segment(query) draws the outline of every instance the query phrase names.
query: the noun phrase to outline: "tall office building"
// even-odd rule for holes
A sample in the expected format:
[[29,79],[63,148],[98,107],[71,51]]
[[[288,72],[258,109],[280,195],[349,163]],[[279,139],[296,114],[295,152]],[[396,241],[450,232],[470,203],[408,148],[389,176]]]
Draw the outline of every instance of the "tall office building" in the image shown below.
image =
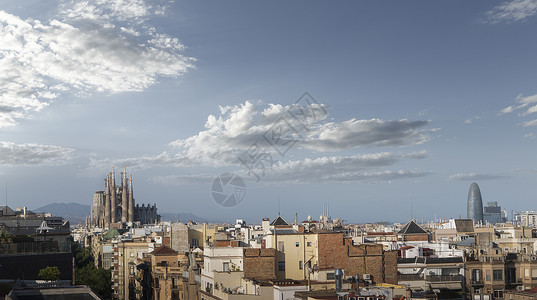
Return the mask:
[[501,206],[498,205],[497,202],[488,202],[486,207],[485,205],[484,209],[483,220],[486,225],[487,223],[494,224],[503,222],[502,217],[502,213]]
[[471,184],[468,195],[467,204],[467,218],[474,220],[475,223],[483,223],[483,208],[482,199],[479,187],[475,182]]

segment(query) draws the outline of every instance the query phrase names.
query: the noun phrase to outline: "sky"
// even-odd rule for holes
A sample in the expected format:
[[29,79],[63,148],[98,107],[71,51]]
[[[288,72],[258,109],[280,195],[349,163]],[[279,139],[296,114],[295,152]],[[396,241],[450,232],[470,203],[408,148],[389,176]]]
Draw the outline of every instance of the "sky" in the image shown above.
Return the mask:
[[484,202],[495,201],[509,212],[537,209],[537,160],[535,156],[537,145],[537,0],[479,1],[181,1],[158,0],[16,1],[0,0],[0,199],[11,207],[36,208],[53,202],[91,204],[95,191],[104,189],[104,177],[115,167],[117,179],[124,166],[133,175],[135,203],[156,203],[159,213],[189,213],[211,220],[234,220],[240,218],[256,224],[264,217],[275,218],[279,212],[286,220],[319,218],[324,202],[329,204],[331,217],[355,223],[383,221],[399,222],[466,217],[466,199],[471,182],[478,182]]

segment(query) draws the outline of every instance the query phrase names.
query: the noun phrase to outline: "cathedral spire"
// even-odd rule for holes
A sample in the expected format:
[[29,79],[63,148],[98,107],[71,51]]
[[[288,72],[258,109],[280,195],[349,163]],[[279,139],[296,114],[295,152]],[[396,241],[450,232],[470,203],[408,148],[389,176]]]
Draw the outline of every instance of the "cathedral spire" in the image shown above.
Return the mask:
[[121,172],[121,203],[122,209],[121,222],[125,224],[128,220],[128,205],[127,196],[126,177],[126,167],[124,168],[125,172]]
[[116,217],[116,193],[115,174],[115,169],[116,168],[112,167],[113,171],[110,175],[109,187],[110,185],[111,194],[110,198],[111,198],[110,204],[111,210],[111,223],[115,223],[117,222]]
[[109,225],[110,221],[111,210],[110,195],[109,179],[109,175],[106,175],[108,176],[104,179],[105,183],[105,187],[104,204],[104,226],[102,227],[106,227]]
[[129,186],[128,201],[128,222],[133,222],[134,220],[134,208],[133,189],[132,174],[130,174]]

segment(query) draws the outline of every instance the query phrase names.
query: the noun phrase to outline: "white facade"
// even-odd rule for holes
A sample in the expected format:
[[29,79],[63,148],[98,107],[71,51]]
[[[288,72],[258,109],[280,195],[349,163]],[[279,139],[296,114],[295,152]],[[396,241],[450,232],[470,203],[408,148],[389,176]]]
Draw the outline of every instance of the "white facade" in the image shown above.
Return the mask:
[[[209,247],[204,249],[204,265],[201,274],[201,290],[208,292],[213,294],[215,289],[215,278],[218,273],[223,272],[244,271],[243,260],[243,247]],[[240,277],[239,281],[235,284],[240,285]]]

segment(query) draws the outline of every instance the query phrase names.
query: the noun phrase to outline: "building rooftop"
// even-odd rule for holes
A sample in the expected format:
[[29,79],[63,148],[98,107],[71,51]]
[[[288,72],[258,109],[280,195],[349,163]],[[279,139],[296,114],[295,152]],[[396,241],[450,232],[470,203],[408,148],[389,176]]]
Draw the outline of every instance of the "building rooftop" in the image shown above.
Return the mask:
[[156,249],[149,254],[159,256],[172,255],[177,255],[178,253],[178,252],[167,246],[164,245]]
[[463,258],[461,257],[449,257],[445,258],[427,257],[417,257],[413,258],[398,258],[397,261],[398,264],[440,264],[459,263],[463,263]]
[[286,222],[283,218],[279,217],[281,216],[279,214],[278,217],[269,225],[276,226],[290,226],[290,224]]
[[399,234],[428,234],[428,232],[426,231],[416,223],[415,224],[414,220],[410,220],[398,233]]
[[455,222],[455,224],[457,232],[474,232],[473,220],[471,219],[456,219]]

